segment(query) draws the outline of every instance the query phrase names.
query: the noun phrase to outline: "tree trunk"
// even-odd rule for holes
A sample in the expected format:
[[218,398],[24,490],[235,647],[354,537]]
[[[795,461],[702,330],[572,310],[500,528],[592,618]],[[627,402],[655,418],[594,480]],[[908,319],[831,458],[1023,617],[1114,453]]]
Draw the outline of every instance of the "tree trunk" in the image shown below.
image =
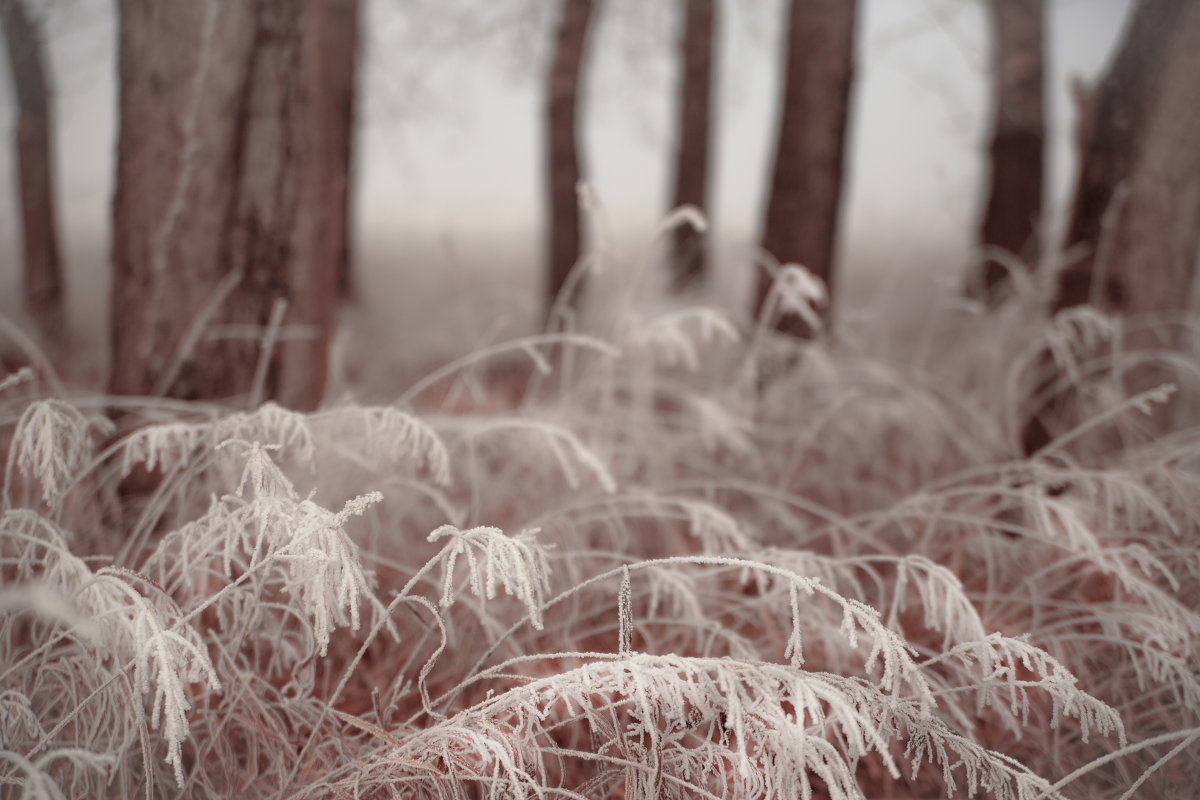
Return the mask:
[[[832,296],[834,277],[834,251],[844,170],[845,143],[853,68],[854,36],[857,0],[791,0],[787,33],[787,54],[779,133],[761,248],[781,263],[798,263],[824,281]],[[814,334],[800,316],[786,313],[776,325],[780,330],[803,338]],[[759,271],[755,303],[756,311],[760,313],[771,285],[771,277]]]
[[4,32],[18,108],[18,119],[14,138],[19,177],[23,237],[24,287],[26,305],[46,341],[52,344],[61,344],[65,319],[63,309],[63,284],[54,200],[50,94],[40,31],[29,15],[23,0],[0,0],[0,25]]
[[[1200,242],[1200,4],[1190,0],[1143,0],[1136,8],[1120,50],[1098,90],[1091,113],[1073,209],[1065,244],[1082,254],[1059,274],[1053,311],[1089,303],[1111,313],[1138,315],[1185,310],[1195,293]],[[1034,408],[1022,436],[1026,452],[1037,450],[1074,421],[1070,397],[1058,395],[1044,408]],[[1183,346],[1183,332],[1162,325],[1164,330],[1124,340],[1125,349]],[[1149,366],[1122,370],[1126,392],[1141,391],[1168,378]],[[1049,358],[1044,359],[1037,383],[1043,388],[1057,378]],[[1158,430],[1170,415],[1182,410],[1182,404],[1159,415]]]
[[[680,44],[682,58],[675,187],[672,208],[689,204],[706,211],[711,122],[710,106],[713,82],[713,50],[716,0],[682,0],[684,11],[684,25]],[[706,273],[706,233],[684,223],[675,230],[671,258],[672,286],[678,291],[703,280]]]
[[[994,32],[993,61],[995,101],[993,129],[990,150],[990,189],[982,224],[980,244],[1009,252],[1031,268],[1038,255],[1038,228],[1042,213],[1044,162],[1044,72],[1045,6],[1043,0],[989,0]],[[969,295],[994,303],[1003,297],[1008,270],[1001,261],[984,251],[979,275],[973,276],[969,290]]]
[[548,80],[547,113],[547,170],[549,211],[548,246],[544,301],[548,316],[565,287],[572,295],[563,299],[569,306],[578,303],[580,286],[566,287],[567,279],[582,254],[581,217],[577,189],[582,173],[578,151],[577,112],[579,89],[587,34],[594,8],[594,0],[563,0],[554,56]]
[[1083,256],[1060,273],[1054,310],[1089,302],[1116,313],[1179,310],[1185,307],[1200,245],[1200,5],[1192,0],[1144,0],[1137,6],[1117,58],[1098,89],[1065,245],[1082,246]]
[[119,30],[120,121],[117,187],[114,206],[111,393],[160,394],[185,398],[243,397],[253,388],[262,359],[261,396],[301,410],[315,408],[323,396],[338,276],[348,253],[347,212],[358,1],[354,0],[247,0],[235,3],[186,0],[121,0]]

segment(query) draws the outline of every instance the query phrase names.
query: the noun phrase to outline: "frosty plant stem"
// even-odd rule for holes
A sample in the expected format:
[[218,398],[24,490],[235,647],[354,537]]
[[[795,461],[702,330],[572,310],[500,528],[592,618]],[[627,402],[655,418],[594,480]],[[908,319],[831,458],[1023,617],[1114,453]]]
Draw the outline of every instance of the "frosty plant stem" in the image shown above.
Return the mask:
[[539,372],[547,373],[551,370],[550,362],[536,349],[542,345],[562,344],[591,349],[611,358],[620,357],[620,351],[605,341],[579,333],[566,332],[537,334],[489,346],[449,362],[415,383],[404,392],[393,404],[399,407],[408,407],[425,391],[444,379],[475,364],[508,352],[521,351],[531,358]]

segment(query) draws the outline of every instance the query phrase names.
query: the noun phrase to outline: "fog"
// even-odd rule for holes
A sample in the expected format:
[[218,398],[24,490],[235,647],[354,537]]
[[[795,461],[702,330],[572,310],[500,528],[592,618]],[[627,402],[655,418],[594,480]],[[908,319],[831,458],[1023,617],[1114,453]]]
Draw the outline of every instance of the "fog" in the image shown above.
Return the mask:
[[[509,323],[518,328],[532,325],[541,238],[540,84],[549,6],[490,29],[475,17],[450,16],[448,4],[376,0],[365,4],[354,244],[372,326],[392,326],[394,335],[424,327],[429,308],[460,322],[468,339]],[[864,306],[875,295],[927,297],[930,280],[953,283],[969,259],[981,208],[989,110],[989,58],[984,5],[960,0],[868,0],[860,28],[848,180],[839,245],[842,304]],[[603,208],[592,224],[593,242],[606,241],[632,261],[645,258],[654,226],[666,210],[674,81],[670,6],[613,0],[592,36],[582,124],[584,166]],[[38,4],[46,27],[57,94],[57,184],[70,292],[72,335],[84,346],[103,340],[108,221],[115,141],[114,27],[110,4],[91,0],[57,0]],[[774,131],[781,3],[725,3],[719,47],[715,163],[711,213],[719,262],[706,298],[741,303],[758,228]],[[1054,0],[1050,23],[1050,208],[1062,216],[1072,179],[1070,75],[1092,81],[1105,64],[1130,0]],[[11,147],[0,147],[0,174],[8,191],[0,192],[0,313],[19,316],[19,231]],[[12,130],[14,110],[9,83],[0,86],[0,129]],[[470,294],[481,294],[489,311],[480,313]]]

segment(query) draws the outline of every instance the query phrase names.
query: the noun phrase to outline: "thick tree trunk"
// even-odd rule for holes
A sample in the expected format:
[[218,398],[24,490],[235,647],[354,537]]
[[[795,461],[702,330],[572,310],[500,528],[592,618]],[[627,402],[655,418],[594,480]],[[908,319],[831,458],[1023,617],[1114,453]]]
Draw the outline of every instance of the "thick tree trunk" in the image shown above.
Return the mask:
[[[994,33],[993,60],[995,101],[993,129],[990,147],[990,188],[981,228],[980,245],[1004,249],[1032,268],[1038,255],[1038,228],[1042,213],[1044,162],[1044,70],[1045,6],[1043,0],[989,0]],[[1001,261],[988,256],[985,250],[978,274],[972,277],[969,294],[993,303],[1001,298],[1008,271]]]
[[[1137,315],[1185,310],[1195,293],[1200,244],[1200,5],[1194,0],[1143,0],[1136,8],[1120,50],[1094,99],[1066,245],[1080,251],[1079,257],[1060,273],[1053,308],[1054,312],[1087,302],[1111,313]],[[1075,420],[1070,393],[1050,398],[1048,406],[1030,409],[1031,418],[1022,435],[1026,452],[1037,450]],[[1124,340],[1124,348],[1182,346],[1182,332],[1164,325],[1163,330]],[[1138,392],[1171,377],[1146,366],[1121,369],[1126,392]],[[1044,390],[1057,376],[1047,357],[1037,381]],[[1184,410],[1180,405],[1161,414],[1149,427],[1161,429],[1168,417]]]
[[[192,399],[245,396],[252,388],[260,360],[266,358],[264,396],[299,409],[313,409],[323,397],[338,275],[347,254],[347,208],[358,0],[247,0],[231,4],[219,0],[120,0],[118,180],[114,208],[111,392],[122,394],[164,394]],[[278,343],[272,342],[273,315],[286,304],[286,312]]]
[[[586,40],[594,8],[594,0],[562,0],[560,20],[553,59],[548,77],[546,122],[547,170],[549,212],[547,265],[545,272],[544,297],[545,309],[549,312],[566,285],[568,276],[582,255],[582,228],[577,186],[582,176],[577,129],[577,107]],[[576,286],[566,301],[570,306],[578,302],[580,286]]]
[[1115,312],[1175,311],[1185,307],[1200,245],[1200,5],[1192,0],[1142,0],[1135,11],[1120,51],[1097,93],[1065,245],[1082,246],[1083,256],[1060,274],[1054,310],[1089,302]]
[[[716,7],[716,0],[682,0],[684,11],[684,25],[680,44],[682,57],[675,186],[672,208],[690,204],[707,211],[708,166],[710,157],[711,101],[713,82],[713,50]],[[707,270],[706,256],[707,234],[689,225],[680,225],[674,233],[671,260],[672,285],[675,290],[681,290],[703,280]]]
[[[781,263],[798,263],[823,280],[832,293],[834,281],[834,252],[843,179],[845,144],[853,71],[854,37],[857,0],[791,0],[787,33],[787,53],[779,131],[761,248]],[[779,322],[779,330],[799,336],[808,337],[813,333],[798,315],[786,314]],[[755,296],[755,312],[760,312],[771,285],[771,277],[760,271]]]
[[63,283],[54,204],[51,100],[40,31],[29,15],[23,0],[0,0],[0,25],[4,32],[18,108],[15,144],[22,218],[25,298],[28,309],[47,342],[61,344],[65,319],[63,311]]

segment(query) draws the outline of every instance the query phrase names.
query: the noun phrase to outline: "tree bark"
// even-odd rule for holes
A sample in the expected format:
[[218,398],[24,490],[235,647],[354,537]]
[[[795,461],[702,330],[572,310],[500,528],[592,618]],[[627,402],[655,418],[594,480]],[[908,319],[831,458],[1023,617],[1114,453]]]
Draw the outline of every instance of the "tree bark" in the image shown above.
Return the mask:
[[1135,10],[1117,58],[1098,89],[1065,244],[1082,249],[1082,256],[1060,273],[1054,311],[1088,302],[1114,312],[1142,312],[1184,309],[1200,242],[1200,4],[1190,0],[1142,0]]
[[582,254],[581,216],[577,188],[582,176],[577,128],[579,89],[587,36],[595,4],[593,0],[563,0],[553,59],[548,77],[546,122],[547,170],[549,212],[547,265],[545,270],[544,305],[548,316],[564,287],[573,295],[563,299],[571,306],[578,304],[581,286],[567,287],[567,279]]
[[21,0],[0,0],[0,25],[4,32],[18,109],[18,119],[14,137],[22,218],[24,291],[26,304],[45,341],[61,345],[65,320],[63,308],[64,289],[55,211],[53,165],[51,92],[47,75],[40,31]]
[[[708,167],[710,158],[711,100],[713,87],[715,0],[682,0],[684,11],[684,25],[680,44],[682,65],[681,70],[675,186],[672,208],[690,204],[702,210],[707,210]],[[675,230],[672,243],[671,264],[672,286],[677,292],[703,280],[707,270],[707,233],[684,223]]]
[[[791,0],[787,33],[787,52],[778,138],[761,248],[781,263],[798,263],[823,280],[833,297],[835,246],[844,169],[845,144],[853,72],[854,36],[857,0]],[[814,333],[798,315],[785,314],[776,325],[781,331],[807,338]],[[771,277],[759,271],[755,299],[756,314],[761,311],[771,285]]]
[[[297,409],[314,409],[323,397],[338,275],[349,251],[347,214],[358,1],[354,0],[248,0],[231,4],[215,0],[121,0],[119,28],[120,121],[117,186],[114,208],[111,393],[160,394],[184,398],[240,398],[252,390],[261,358],[266,366],[263,396]],[[272,343],[272,317],[287,304],[280,341]]]
[[[1027,266],[1032,267],[1038,255],[1038,227],[1041,221],[1044,177],[1044,80],[1045,6],[1043,0],[990,0],[989,7],[993,24],[994,119],[990,151],[990,188],[981,228],[980,243],[986,248],[995,247],[1011,253]],[[988,255],[985,248],[979,274],[972,277],[968,294],[993,304],[1002,298],[1008,270],[1001,261]]]
[[[1059,274],[1052,311],[1088,303],[1114,314],[1139,315],[1186,310],[1195,294],[1200,251],[1200,4],[1190,0],[1142,0],[1135,10],[1116,58],[1097,91],[1089,122],[1079,178],[1065,244],[1081,254]],[[1053,398],[1047,408],[1034,408],[1021,437],[1027,453],[1041,448],[1073,421],[1071,393]],[[1182,347],[1184,333],[1164,325],[1163,330],[1125,339],[1124,349]],[[1145,366],[1122,370],[1125,391],[1138,392],[1171,377]],[[1044,359],[1037,382],[1043,388],[1057,378],[1049,358]],[[1180,403],[1146,424],[1160,430],[1170,417],[1183,409]]]

